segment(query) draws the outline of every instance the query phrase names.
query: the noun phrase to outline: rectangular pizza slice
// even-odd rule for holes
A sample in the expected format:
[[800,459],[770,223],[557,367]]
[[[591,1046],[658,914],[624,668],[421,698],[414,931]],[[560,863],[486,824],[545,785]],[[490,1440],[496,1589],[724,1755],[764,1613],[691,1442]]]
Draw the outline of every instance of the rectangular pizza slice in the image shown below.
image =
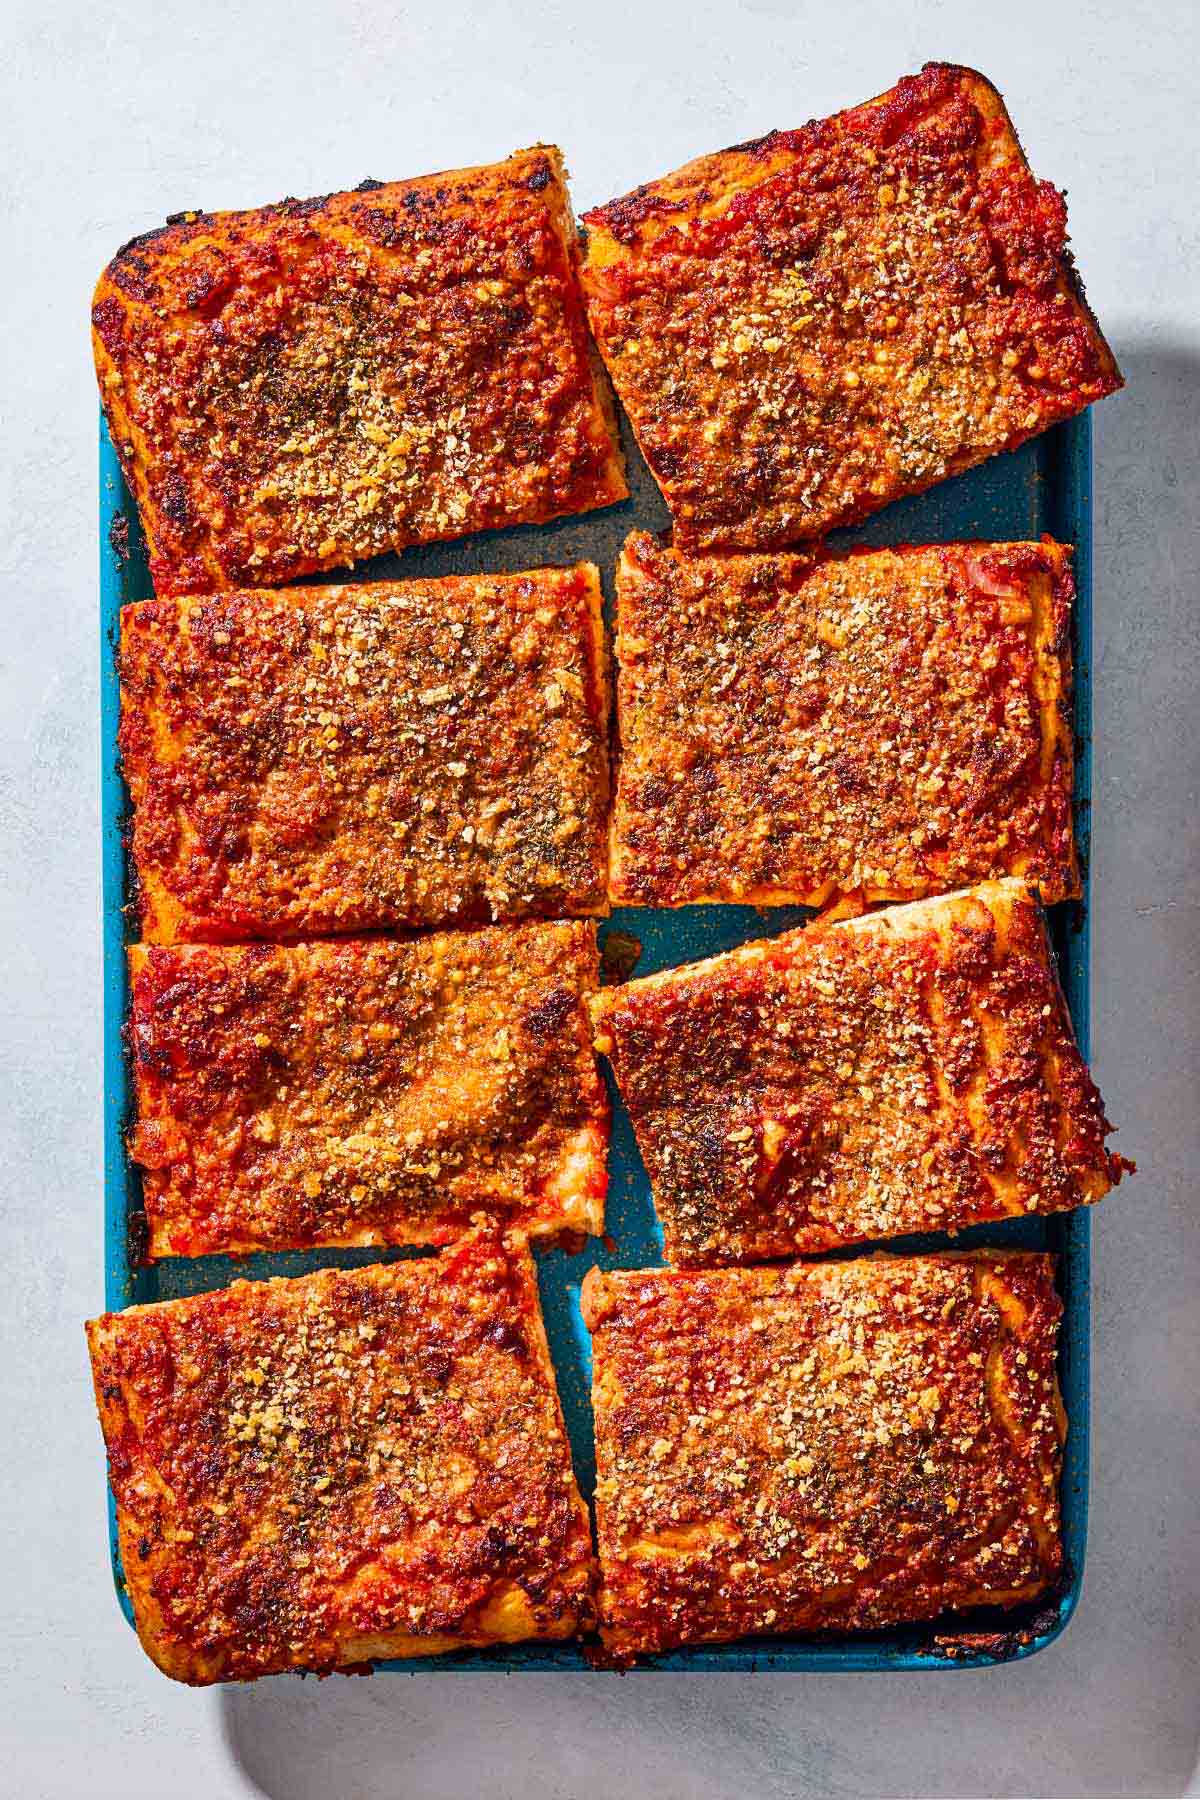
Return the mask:
[[231,213],[186,212],[124,246],[101,276],[92,310],[96,370],[111,433],[142,518],[156,593],[196,593],[277,583],[410,545],[597,508],[627,495],[610,394],[589,337],[578,280],[578,245],[558,150],[541,145],[491,165]]
[[1012,878],[837,923],[817,925],[603,991],[589,1001],[598,1047],[610,1056],[646,1163],[670,1261],[683,1265],[752,1262],[921,1231],[951,1231],[998,1217],[1065,1210],[1100,1199],[1131,1165],[1105,1147],[1110,1124],[1072,1033],[1039,906],[1022,883]]
[[853,1632],[984,1605],[1009,1607],[1047,1593],[1062,1569],[1058,1483],[1065,1425],[1054,1371],[1060,1309],[1050,1256],[985,1251],[975,1254],[888,1258],[711,1272],[592,1270],[583,1284],[583,1309],[593,1340],[601,1634],[618,1658],[757,1633]]
[[811,556],[793,554],[689,558],[640,532],[627,540],[616,576],[620,764],[610,858],[610,895],[616,902],[670,907],[700,900],[806,904],[845,916],[878,901],[911,899],[1003,875],[1020,875],[1050,903],[1080,891],[1073,848],[1070,623],[1073,590],[1069,551],[1054,542],[941,545]]
[[588,1515],[575,1483],[528,1251],[475,1236],[440,1257],[251,1283],[103,1316],[87,1325],[96,1392],[116,1502],[124,1572],[142,1645],[163,1673],[196,1686],[298,1669],[322,1671],[522,1639],[570,1637],[591,1623],[592,1556]]
[[291,945],[137,946],[129,951],[131,1002],[128,1036],[139,1113],[129,1150],[141,1165],[151,1257],[327,1246],[448,1243],[481,1221],[538,1235],[602,1231],[609,1110],[591,1046],[583,997],[598,984],[598,951],[592,922],[528,923],[416,938],[334,938]]
[[578,915],[604,911],[607,879],[608,685],[598,572],[591,564],[519,574],[235,593],[138,602],[122,611],[120,745],[134,808],[132,844],[145,940],[157,942],[294,937],[404,925],[469,924],[514,917]]
[[999,93],[972,69],[933,63],[880,97],[835,116],[710,155],[583,216],[589,239],[584,279],[593,330],[643,452],[673,513],[680,548],[773,548],[849,523],[1029,438],[1121,386],[1121,377],[1085,299],[1066,246],[1066,205],[1056,189],[1033,178]]

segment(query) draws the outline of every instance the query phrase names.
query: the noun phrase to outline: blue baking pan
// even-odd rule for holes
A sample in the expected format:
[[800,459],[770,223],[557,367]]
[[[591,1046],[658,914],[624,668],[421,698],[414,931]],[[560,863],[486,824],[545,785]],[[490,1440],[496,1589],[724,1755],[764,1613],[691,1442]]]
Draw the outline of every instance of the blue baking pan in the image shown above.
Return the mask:
[[[102,419],[100,448],[105,1144],[105,1303],[111,1309],[193,1293],[230,1281],[387,1259],[379,1250],[171,1259],[150,1266],[140,1260],[141,1177],[125,1155],[132,1089],[122,1035],[127,1000],[124,946],[136,936],[126,858],[127,797],[116,753],[119,701],[115,661],[119,608],[153,592],[136,514]],[[985,1666],[1038,1652],[1062,1632],[1078,1603],[1086,1542],[1089,1420],[1089,1215],[1013,1220],[964,1232],[955,1244],[1020,1246],[1055,1252],[1064,1304],[1059,1373],[1069,1424],[1063,1484],[1066,1573],[1059,1592],[1028,1610],[962,1617],[869,1635],[754,1639],[727,1646],[705,1646],[644,1659],[638,1668],[708,1671],[876,1671]],[[915,499],[896,504],[836,541],[865,544],[1035,538],[1044,531],[1075,546],[1075,638],[1076,824],[1085,881],[1083,904],[1056,908],[1050,920],[1063,984],[1084,1055],[1089,1041],[1088,851],[1091,780],[1091,433],[1086,415]],[[594,1484],[589,1342],[579,1314],[579,1287],[588,1268],[646,1266],[662,1262],[661,1237],[628,1117],[615,1091],[606,1239],[573,1256],[556,1250],[538,1257],[542,1301],[579,1483],[589,1497]],[[365,564],[350,579],[512,570],[589,558],[600,565],[609,597],[619,545],[634,527],[660,529],[669,522],[660,497],[626,430],[632,498],[599,514],[424,548]],[[622,928],[642,941],[638,974],[689,961],[792,926],[805,916],[799,909],[731,907],[617,910],[600,930]],[[387,1671],[580,1670],[594,1666],[581,1646],[529,1644],[379,1665]],[[133,1619],[120,1564],[111,1496],[109,1510],[114,1575],[121,1606]],[[925,1235],[889,1247],[942,1248],[948,1239]]]

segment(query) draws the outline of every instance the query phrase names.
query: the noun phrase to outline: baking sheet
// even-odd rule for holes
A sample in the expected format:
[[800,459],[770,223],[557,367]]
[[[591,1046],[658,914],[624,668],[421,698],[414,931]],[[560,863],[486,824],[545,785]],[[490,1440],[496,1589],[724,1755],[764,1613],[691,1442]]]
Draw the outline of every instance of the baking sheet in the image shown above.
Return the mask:
[[[300,1274],[317,1267],[387,1260],[407,1252],[320,1251],[169,1260],[148,1266],[140,1260],[141,1176],[124,1154],[132,1093],[122,1034],[127,1002],[125,946],[138,935],[131,911],[125,837],[129,804],[116,755],[119,700],[115,656],[120,606],[153,593],[136,515],[103,419],[100,425],[100,498],[104,1036],[105,1306],[113,1310],[221,1286],[231,1279]],[[1089,1439],[1090,1221],[1086,1212],[1007,1221],[963,1232],[954,1246],[1005,1245],[1054,1251],[1064,1303],[1059,1374],[1069,1425],[1062,1488],[1065,1572],[1059,1592],[1029,1608],[942,1620],[868,1635],[751,1639],[729,1646],[702,1646],[641,1659],[636,1669],[848,1671],[978,1667],[1033,1654],[1062,1633],[1078,1602],[1086,1543]],[[1044,532],[1075,546],[1075,815],[1084,880],[1084,902],[1052,909],[1051,931],[1077,1036],[1085,1056],[1089,1046],[1089,814],[1091,790],[1091,424],[1087,414],[992,462],[889,508],[861,527],[832,535],[835,545],[1035,538]],[[589,1500],[594,1486],[589,1343],[578,1308],[579,1285],[590,1266],[633,1267],[661,1263],[661,1239],[630,1123],[606,1070],[614,1111],[605,1243],[594,1239],[579,1256],[552,1250],[538,1257],[541,1296],[578,1477]],[[515,570],[588,558],[599,564],[610,608],[614,565],[624,536],[633,528],[662,529],[670,523],[663,502],[623,423],[632,498],[601,513],[416,549],[314,580],[362,580]],[[638,976],[789,929],[806,915],[798,908],[690,907],[673,912],[621,907],[600,927],[633,933],[643,944]],[[377,1665],[382,1672],[582,1670],[595,1666],[583,1646],[529,1643]],[[119,1559],[111,1493],[108,1530],[118,1599],[133,1622]],[[942,1248],[950,1240],[932,1235],[890,1241],[888,1249]]]

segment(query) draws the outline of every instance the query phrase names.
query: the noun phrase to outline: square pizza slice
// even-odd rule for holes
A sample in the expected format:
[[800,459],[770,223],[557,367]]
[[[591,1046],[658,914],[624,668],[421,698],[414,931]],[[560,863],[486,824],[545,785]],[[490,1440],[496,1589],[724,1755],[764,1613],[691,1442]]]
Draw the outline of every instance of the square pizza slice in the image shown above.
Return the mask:
[[933,63],[880,97],[833,117],[706,156],[584,216],[589,239],[584,278],[593,330],[647,461],[671,509],[681,549],[778,547],[849,523],[1025,440],[1120,387],[1120,374],[1086,302],[1066,246],[1066,205],[1054,187],[1034,179],[996,88],[970,69]]
[[610,855],[610,895],[618,903],[671,906],[700,901],[807,904],[844,916],[880,901],[911,899],[993,877],[1018,874],[1052,903],[1080,891],[1073,845],[1070,620],[1073,590],[1069,550],[1053,542],[911,546],[836,555],[685,556],[640,532],[628,538],[617,572],[618,719],[621,755]]
[[588,1514],[576,1487],[528,1251],[478,1236],[439,1257],[257,1282],[105,1315],[88,1325],[97,1402],[109,1456],[124,1572],[142,1645],[164,1674],[197,1686],[297,1669],[321,1671],[524,1639],[570,1637],[591,1623],[592,1556]]
[[228,941],[602,912],[607,886],[608,682],[598,574],[591,564],[522,574],[240,592],[135,603],[122,611],[120,745],[134,808],[132,843],[146,941]]
[[415,938],[335,938],[295,944],[136,946],[129,951],[131,1004],[128,1034],[139,1114],[129,1150],[141,1164],[151,1257],[294,1249],[316,1246],[448,1243],[481,1221],[542,1236],[603,1230],[609,1108],[593,1055],[583,997],[599,983],[596,933],[591,922],[535,923]]
[[627,495],[610,394],[589,337],[579,285],[577,240],[558,150],[542,145],[491,165],[231,213],[187,212],[124,246],[100,278],[92,311],[96,369],[111,433],[142,518],[156,593],[195,593],[277,583],[411,545],[589,510]]
[[1051,1590],[1063,1567],[1058,1487],[1065,1423],[1054,1371],[1060,1306],[1049,1256],[981,1250],[978,1254],[888,1258],[711,1272],[593,1270],[583,1283],[583,1314],[593,1337],[601,1630],[618,1658],[743,1635],[869,1630],[980,1606],[1014,1606]]
[[1073,1035],[1040,908],[1023,884],[1012,878],[840,922],[814,926],[603,991],[589,1001],[599,1048],[610,1056],[637,1135],[672,1262],[687,1266],[758,1261],[917,1232],[948,1231],[1006,1216],[1063,1211],[1099,1200],[1131,1165],[1105,1146],[1111,1126]]

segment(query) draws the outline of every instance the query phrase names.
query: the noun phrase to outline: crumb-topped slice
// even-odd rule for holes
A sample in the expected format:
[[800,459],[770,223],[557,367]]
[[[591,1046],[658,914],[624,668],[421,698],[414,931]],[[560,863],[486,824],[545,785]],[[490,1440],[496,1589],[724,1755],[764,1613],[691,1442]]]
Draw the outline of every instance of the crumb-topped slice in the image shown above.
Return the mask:
[[122,610],[120,745],[134,805],[133,849],[146,940],[228,940],[600,912],[605,907],[608,686],[597,571],[583,565],[528,573],[141,601]]
[[254,1283],[102,1316],[86,1328],[118,1517],[122,1563],[142,1644],[166,1675],[195,1684],[249,1678],[290,1669],[323,1670],[527,1638],[569,1637],[591,1622],[592,1561],[588,1516],[575,1483],[528,1252],[495,1239],[472,1238],[438,1258]]
[[592,1270],[583,1284],[583,1313],[593,1337],[602,1634],[619,1657],[752,1634],[869,1629],[981,1605],[1011,1606],[1045,1592],[1059,1574],[1062,1560],[1058,1488],[1064,1421],[1055,1378],[1056,1330],[1061,1311],[1049,1256],[985,1251],[975,1255],[892,1258],[706,1273]]
[[526,924],[428,936],[412,940],[337,938],[293,945],[137,946],[130,950],[131,1011],[128,1032],[139,1112],[130,1152],[142,1165],[151,1256],[347,1245],[447,1243],[482,1218],[539,1235],[602,1230],[609,1109],[593,1057],[583,996],[598,985],[598,954],[593,923]]
[[1002,1216],[1061,1211],[1099,1200],[1132,1164],[1106,1149],[1107,1122],[1101,1099],[1075,1043],[1039,907],[1021,882],[1009,879],[839,923],[817,925],[599,993],[589,1001],[599,1048],[611,1056],[650,1178],[670,1260],[685,1265],[761,1260],[918,1231],[950,1231]]
[[409,545],[596,508],[627,495],[609,396],[590,342],[578,282],[577,240],[557,149],[538,146],[498,164],[231,213],[188,212],[124,246],[99,280],[92,311],[96,369],[110,429],[143,521],[156,593],[193,593],[276,583]]
[[1051,542],[904,547],[834,556],[774,555],[687,558],[640,532],[627,540],[617,573],[617,658],[621,760],[612,833],[609,894],[617,902],[669,907],[695,901],[794,902],[851,913],[880,900],[910,899],[1005,874],[1020,875],[1050,903],[1079,892],[1072,837],[1069,620],[1073,589],[1067,549]]
[[1067,250],[1065,201],[1054,188],[1033,178],[997,90],[972,70],[933,63],[875,100],[832,117],[711,155],[584,216],[590,243],[583,277],[594,332],[640,445],[673,513],[680,548],[776,548],[855,520],[1021,442],[1121,386],[1120,374],[1087,306]]

